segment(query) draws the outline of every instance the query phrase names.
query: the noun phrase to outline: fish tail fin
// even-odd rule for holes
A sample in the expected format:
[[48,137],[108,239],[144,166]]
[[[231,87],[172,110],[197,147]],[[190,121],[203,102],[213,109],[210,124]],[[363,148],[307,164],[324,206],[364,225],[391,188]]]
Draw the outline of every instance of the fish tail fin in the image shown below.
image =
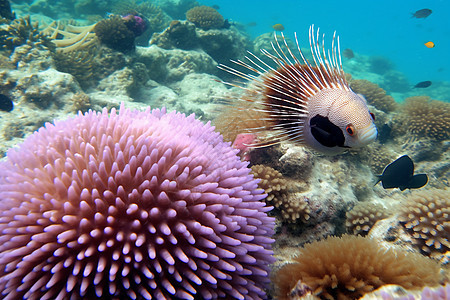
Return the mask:
[[377,180],[374,185],[375,187],[382,179],[382,175],[376,175],[377,179]]

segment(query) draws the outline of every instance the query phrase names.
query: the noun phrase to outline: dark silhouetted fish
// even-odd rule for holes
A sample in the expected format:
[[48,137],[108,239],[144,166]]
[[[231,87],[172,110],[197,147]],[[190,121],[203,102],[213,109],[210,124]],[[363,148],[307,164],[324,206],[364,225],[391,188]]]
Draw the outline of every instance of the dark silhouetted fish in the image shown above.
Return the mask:
[[382,175],[378,175],[378,180],[376,184],[381,181],[384,189],[394,188],[398,188],[402,191],[406,189],[413,189],[420,188],[427,184],[428,178],[426,174],[420,174],[414,175],[414,163],[408,155],[404,155],[388,165],[384,170]]
[[354,58],[355,54],[354,56],[354,53],[351,49],[347,48],[345,50],[344,48],[343,55],[344,57],[349,59]]
[[8,112],[12,111],[14,106],[13,103],[13,102],[8,96],[1,94],[0,95],[0,110]]
[[413,87],[416,88],[426,88],[430,86],[431,86],[432,82],[430,81],[423,81],[418,83]]
[[432,12],[432,10],[430,9],[424,8],[426,9],[417,10],[414,14],[413,12],[412,17],[419,18],[425,18],[429,16]]

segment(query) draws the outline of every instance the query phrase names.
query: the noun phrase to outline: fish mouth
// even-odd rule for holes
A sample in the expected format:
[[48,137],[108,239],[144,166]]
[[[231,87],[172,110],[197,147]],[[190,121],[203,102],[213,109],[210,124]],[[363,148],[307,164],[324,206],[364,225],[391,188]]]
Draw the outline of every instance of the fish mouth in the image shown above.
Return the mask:
[[362,145],[366,145],[374,141],[377,137],[377,129],[375,125],[373,123],[360,130],[359,139],[360,144]]

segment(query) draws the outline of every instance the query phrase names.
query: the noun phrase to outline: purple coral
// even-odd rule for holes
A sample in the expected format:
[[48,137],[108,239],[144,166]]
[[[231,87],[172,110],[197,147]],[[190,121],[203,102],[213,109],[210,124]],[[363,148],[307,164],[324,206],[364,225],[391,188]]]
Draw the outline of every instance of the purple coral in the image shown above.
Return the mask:
[[450,284],[447,283],[445,286],[435,287],[434,288],[430,287],[425,287],[417,297],[412,294],[408,294],[404,296],[392,296],[389,292],[385,291],[380,291],[379,293],[380,299],[385,300],[417,300],[450,300]]
[[266,297],[263,290],[268,282],[268,265],[274,261],[271,248],[274,220],[265,213],[271,209],[261,201],[265,196],[251,175],[246,163],[239,160],[235,152],[209,124],[203,124],[192,116],[158,110],[131,111],[122,107],[118,113],[113,109],[110,113],[105,109],[100,113],[90,112],[65,121],[48,124],[26,139],[21,146],[8,152],[7,160],[0,162],[0,288],[3,299],[79,299],[83,298],[194,299],[232,298],[258,299]]
[[421,300],[450,300],[450,284],[448,283],[444,286],[442,286],[438,288],[430,288],[428,287],[424,288],[421,294]]

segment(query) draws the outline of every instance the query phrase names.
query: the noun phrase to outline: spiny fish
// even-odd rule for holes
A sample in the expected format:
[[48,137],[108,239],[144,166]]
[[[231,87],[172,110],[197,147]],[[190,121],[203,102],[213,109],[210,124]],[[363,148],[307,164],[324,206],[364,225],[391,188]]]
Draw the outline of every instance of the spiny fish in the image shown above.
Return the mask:
[[245,93],[240,100],[252,102],[254,109],[262,115],[260,119],[268,124],[257,128],[250,128],[248,132],[255,133],[259,136],[266,134],[263,139],[251,147],[261,147],[268,146],[285,141],[290,141],[306,145],[322,153],[332,155],[341,153],[350,148],[358,148],[368,144],[376,139],[377,131],[373,121],[374,117],[370,112],[363,96],[353,92],[350,88],[343,71],[339,47],[339,39],[334,32],[331,48],[331,54],[324,49],[324,34],[320,46],[319,41],[320,37],[319,30],[315,32],[312,24],[309,31],[309,39],[311,52],[313,56],[313,63],[309,62],[301,51],[296,34],[295,39],[300,57],[295,56],[282,32],[281,41],[275,32],[275,41],[271,43],[275,55],[262,48],[261,53],[276,65],[275,68],[249,51],[245,61],[237,60],[232,62],[252,72],[247,73],[226,65],[220,64],[219,68],[250,82],[249,86],[232,83],[227,84],[244,89]]
[[426,9],[421,9],[416,11],[416,12],[412,14],[412,17],[419,18],[425,18],[429,16],[432,12],[432,10],[430,9],[424,8]]
[[414,163],[408,155],[404,155],[399,158],[385,167],[382,175],[378,175],[378,180],[376,184],[381,181],[384,189],[394,188],[398,188],[402,191],[406,189],[413,189],[420,188],[427,184],[428,180],[428,176],[425,174],[420,174],[414,175]]
[[423,81],[418,83],[413,87],[416,88],[426,88],[432,85],[432,82],[430,81]]

